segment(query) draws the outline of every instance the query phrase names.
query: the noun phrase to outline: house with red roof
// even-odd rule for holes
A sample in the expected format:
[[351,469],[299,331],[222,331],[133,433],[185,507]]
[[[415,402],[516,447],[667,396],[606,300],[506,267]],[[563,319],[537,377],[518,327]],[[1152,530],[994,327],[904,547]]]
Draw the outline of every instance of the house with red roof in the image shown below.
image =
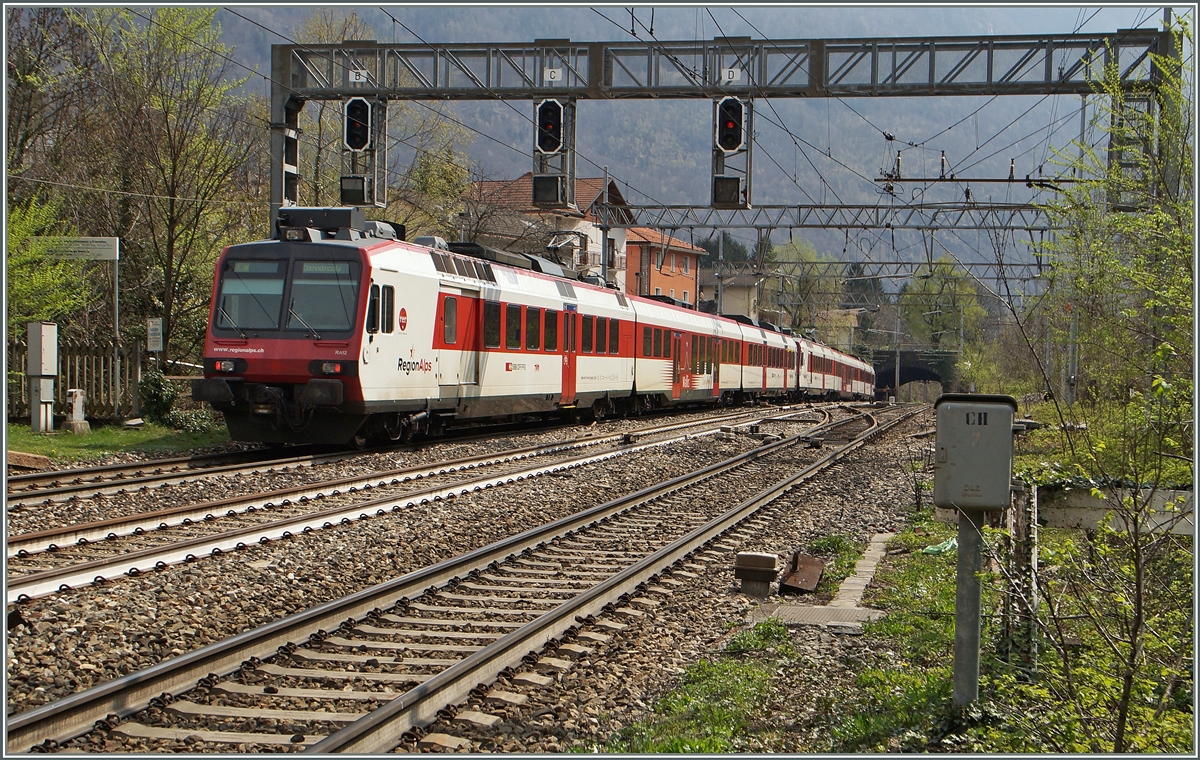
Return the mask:
[[[565,208],[547,208],[535,206],[532,200],[532,171],[512,180],[485,180],[472,183],[464,197],[464,212],[459,216],[463,239],[507,250],[554,258],[562,265],[588,276],[601,277],[603,256],[607,257],[609,283],[623,290],[627,289],[626,262],[626,235],[624,227],[611,227],[605,241],[597,206],[605,201],[605,178],[577,178],[575,185],[575,204]],[[618,207],[623,206],[625,201],[615,181],[609,180],[607,188],[608,203]],[[618,208],[616,221],[627,223],[632,219]]]

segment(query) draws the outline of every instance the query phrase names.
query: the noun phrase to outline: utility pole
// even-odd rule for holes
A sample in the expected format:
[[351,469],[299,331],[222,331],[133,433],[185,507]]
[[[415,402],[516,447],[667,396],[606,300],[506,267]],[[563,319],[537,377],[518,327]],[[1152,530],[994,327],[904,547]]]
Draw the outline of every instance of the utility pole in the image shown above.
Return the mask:
[[608,240],[609,228],[609,173],[608,166],[604,166],[605,174],[603,191],[604,195],[601,217],[601,278],[603,287],[608,287],[608,253],[609,245]]
[[724,231],[718,228],[717,230],[718,242],[718,257],[717,268],[715,276],[717,281],[717,311],[718,315],[723,314],[723,286],[722,282],[723,278],[723,245]]

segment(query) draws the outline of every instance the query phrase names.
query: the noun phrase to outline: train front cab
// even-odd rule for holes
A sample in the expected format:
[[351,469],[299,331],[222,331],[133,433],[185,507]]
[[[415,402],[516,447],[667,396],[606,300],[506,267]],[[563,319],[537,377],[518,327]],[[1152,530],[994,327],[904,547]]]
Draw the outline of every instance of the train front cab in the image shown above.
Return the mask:
[[344,434],[347,441],[365,417],[359,380],[359,350],[366,305],[362,285],[368,269],[358,245],[332,241],[321,244],[301,244],[279,241],[264,241],[228,247],[218,260],[204,357],[204,380],[193,382],[193,399],[206,401],[224,415],[232,439],[281,443],[313,440],[304,431],[320,430],[319,440]]

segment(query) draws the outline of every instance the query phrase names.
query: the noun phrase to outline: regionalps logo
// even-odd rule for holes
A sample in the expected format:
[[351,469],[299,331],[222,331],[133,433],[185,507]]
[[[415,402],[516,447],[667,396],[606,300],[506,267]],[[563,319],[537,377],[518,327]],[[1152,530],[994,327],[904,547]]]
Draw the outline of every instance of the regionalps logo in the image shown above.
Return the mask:
[[398,359],[398,371],[404,372],[406,376],[414,372],[428,373],[432,371],[432,363],[424,359],[412,361],[412,360]]

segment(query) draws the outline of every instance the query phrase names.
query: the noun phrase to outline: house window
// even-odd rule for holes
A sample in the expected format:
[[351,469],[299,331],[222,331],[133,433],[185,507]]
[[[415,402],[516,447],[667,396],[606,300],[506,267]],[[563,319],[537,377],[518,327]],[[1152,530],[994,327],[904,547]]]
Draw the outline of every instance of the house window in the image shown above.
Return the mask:
[[671,257],[671,271],[673,272],[677,271],[677,265],[676,254],[672,252]]
[[690,303],[689,296],[689,291],[685,290],[683,292],[683,301],[686,303]]
[[690,271],[690,256],[685,255],[683,258],[683,272],[687,275]]
[[675,297],[675,289],[670,289],[670,296],[673,300]]
[[662,291],[660,287],[655,287],[655,295],[662,295]]

